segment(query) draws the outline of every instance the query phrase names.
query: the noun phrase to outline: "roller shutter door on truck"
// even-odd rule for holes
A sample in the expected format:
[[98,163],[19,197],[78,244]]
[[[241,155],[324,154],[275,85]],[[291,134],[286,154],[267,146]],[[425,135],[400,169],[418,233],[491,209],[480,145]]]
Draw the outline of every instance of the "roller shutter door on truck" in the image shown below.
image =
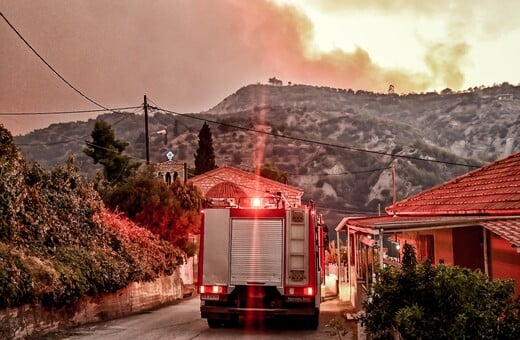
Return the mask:
[[279,218],[267,219],[252,219],[238,218],[232,220],[231,227],[231,251],[230,282],[233,285],[248,285],[259,284],[279,287],[282,285],[283,261],[283,220]]

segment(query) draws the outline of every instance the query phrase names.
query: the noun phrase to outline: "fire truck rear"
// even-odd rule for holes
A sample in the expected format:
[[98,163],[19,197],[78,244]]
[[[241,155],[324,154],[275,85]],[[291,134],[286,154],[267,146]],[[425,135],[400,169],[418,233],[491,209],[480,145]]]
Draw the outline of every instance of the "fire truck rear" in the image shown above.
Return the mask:
[[320,234],[314,204],[297,207],[289,207],[279,195],[259,199],[247,198],[240,199],[237,205],[231,200],[216,202],[205,209],[201,236],[198,277],[201,317],[207,319],[209,327],[217,327],[235,324],[241,316],[258,320],[274,317],[281,317],[304,320],[306,325],[315,329],[318,325],[321,294],[319,247]]

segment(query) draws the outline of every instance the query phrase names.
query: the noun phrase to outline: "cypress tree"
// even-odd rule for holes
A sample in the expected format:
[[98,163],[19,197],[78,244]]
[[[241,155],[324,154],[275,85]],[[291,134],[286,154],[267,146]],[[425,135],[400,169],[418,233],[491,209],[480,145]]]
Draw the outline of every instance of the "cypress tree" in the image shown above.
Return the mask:
[[198,135],[199,139],[198,149],[196,150],[195,159],[195,175],[199,175],[206,172],[216,168],[215,161],[215,157],[213,145],[212,134],[208,124],[205,121]]

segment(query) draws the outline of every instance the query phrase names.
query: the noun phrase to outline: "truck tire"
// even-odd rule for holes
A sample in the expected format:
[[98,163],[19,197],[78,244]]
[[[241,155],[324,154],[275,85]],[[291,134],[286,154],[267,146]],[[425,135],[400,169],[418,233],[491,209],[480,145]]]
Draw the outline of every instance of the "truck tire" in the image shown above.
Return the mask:
[[308,321],[309,322],[308,325],[309,329],[315,330],[318,328],[319,324],[319,312],[316,312],[314,316],[310,317]]
[[212,328],[220,328],[222,325],[222,321],[218,319],[212,319],[208,318],[207,321],[209,327]]
[[239,317],[237,316],[232,316],[230,320],[226,320],[224,323],[224,326],[229,328],[233,328],[238,326],[239,322]]

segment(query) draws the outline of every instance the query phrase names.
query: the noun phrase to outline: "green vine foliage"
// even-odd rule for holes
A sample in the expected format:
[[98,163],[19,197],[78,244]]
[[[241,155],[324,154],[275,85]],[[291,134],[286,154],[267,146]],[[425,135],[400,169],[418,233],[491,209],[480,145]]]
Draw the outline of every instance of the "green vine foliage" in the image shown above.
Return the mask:
[[201,221],[200,209],[202,208],[203,196],[200,190],[191,183],[186,184],[177,179],[169,187],[163,180],[158,178],[153,169],[149,168],[136,174],[123,183],[113,188],[109,188],[103,192],[104,199],[108,207],[112,209],[118,209],[136,223],[187,252],[193,253],[191,246],[190,237],[199,233],[199,228]]
[[404,249],[404,260],[402,269],[392,268],[384,268],[379,274],[379,280],[374,286],[365,305],[365,313],[361,320],[368,334],[374,339],[394,339],[397,334],[403,339],[520,339],[520,299],[514,295],[514,282],[510,280],[491,280],[479,270],[473,271],[463,268],[440,265],[435,267],[429,262],[418,264],[415,257],[415,250],[408,244]]
[[47,306],[57,306],[73,303],[85,296],[112,292],[125,287],[132,282],[153,280],[162,274],[171,274],[177,266],[183,263],[183,252],[122,216],[107,211],[95,187],[79,174],[78,167],[72,156],[65,164],[47,172],[37,164],[28,164],[14,144],[9,132],[0,125],[0,308],[19,306],[28,303],[41,303]]

